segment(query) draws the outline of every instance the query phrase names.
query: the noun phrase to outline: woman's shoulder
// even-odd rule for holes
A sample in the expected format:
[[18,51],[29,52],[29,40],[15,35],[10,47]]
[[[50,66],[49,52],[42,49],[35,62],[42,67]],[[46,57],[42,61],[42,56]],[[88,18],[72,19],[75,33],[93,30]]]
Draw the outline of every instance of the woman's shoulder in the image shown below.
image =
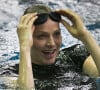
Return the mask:
[[[74,63],[74,64],[77,69],[77,71],[82,71],[82,68],[84,63],[86,59],[90,54],[84,45],[76,44],[71,46],[70,47],[61,49],[59,54],[58,57],[58,58],[62,58],[62,61],[63,59],[66,63],[66,61],[70,61],[70,62]],[[68,63],[67,62],[67,64],[68,64]]]
[[86,56],[84,55],[89,55],[89,53],[87,49],[84,45],[80,44],[77,44],[73,45],[69,47],[65,47],[61,48],[60,52],[62,52],[62,51],[67,53],[70,54],[75,55],[78,56],[76,55],[80,56],[78,55],[82,56],[80,55]]

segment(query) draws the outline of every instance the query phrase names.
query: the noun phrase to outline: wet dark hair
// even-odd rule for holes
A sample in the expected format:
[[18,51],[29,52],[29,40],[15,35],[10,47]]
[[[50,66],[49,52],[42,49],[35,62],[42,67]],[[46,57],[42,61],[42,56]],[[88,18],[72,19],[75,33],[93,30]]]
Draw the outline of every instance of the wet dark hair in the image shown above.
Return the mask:
[[25,10],[24,15],[28,13],[32,13],[37,12],[38,13],[38,17],[34,23],[32,24],[37,25],[39,25],[45,23],[47,21],[48,17],[52,20],[58,22],[62,21],[61,20],[61,15],[56,12],[53,12],[48,6],[42,5],[34,5],[30,7],[29,7]]

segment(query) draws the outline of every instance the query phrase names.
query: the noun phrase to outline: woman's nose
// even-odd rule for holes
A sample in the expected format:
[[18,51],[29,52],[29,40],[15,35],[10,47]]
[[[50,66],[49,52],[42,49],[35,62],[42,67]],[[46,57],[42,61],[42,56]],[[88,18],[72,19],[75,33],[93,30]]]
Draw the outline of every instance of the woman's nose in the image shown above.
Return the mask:
[[47,46],[55,46],[55,41],[53,37],[52,36],[48,38],[47,42]]

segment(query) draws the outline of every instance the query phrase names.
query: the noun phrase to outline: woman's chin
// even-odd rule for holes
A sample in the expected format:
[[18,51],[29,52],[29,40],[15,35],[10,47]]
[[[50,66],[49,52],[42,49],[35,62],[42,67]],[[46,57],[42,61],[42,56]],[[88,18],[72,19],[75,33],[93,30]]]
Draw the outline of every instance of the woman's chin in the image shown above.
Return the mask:
[[55,59],[50,59],[52,60],[45,60],[44,63],[46,65],[50,65],[55,63]]

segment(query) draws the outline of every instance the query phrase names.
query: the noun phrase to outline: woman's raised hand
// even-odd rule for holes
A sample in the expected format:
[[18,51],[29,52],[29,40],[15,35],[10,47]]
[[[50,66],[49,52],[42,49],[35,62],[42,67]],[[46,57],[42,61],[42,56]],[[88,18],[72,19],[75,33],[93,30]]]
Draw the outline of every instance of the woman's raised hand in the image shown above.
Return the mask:
[[32,36],[35,29],[35,26],[33,24],[34,22],[37,18],[37,13],[29,13],[31,14],[27,14],[21,17],[17,30],[18,38],[19,38],[20,48],[23,49],[30,49],[33,44],[33,40]]
[[86,28],[79,15],[72,11],[73,10],[67,9],[66,10],[60,9],[62,10],[58,10],[57,12],[71,21],[72,25],[69,24],[66,20],[62,19],[61,23],[62,21],[62,23],[67,29],[71,34],[71,35],[80,40],[84,39],[85,35],[87,32]]

